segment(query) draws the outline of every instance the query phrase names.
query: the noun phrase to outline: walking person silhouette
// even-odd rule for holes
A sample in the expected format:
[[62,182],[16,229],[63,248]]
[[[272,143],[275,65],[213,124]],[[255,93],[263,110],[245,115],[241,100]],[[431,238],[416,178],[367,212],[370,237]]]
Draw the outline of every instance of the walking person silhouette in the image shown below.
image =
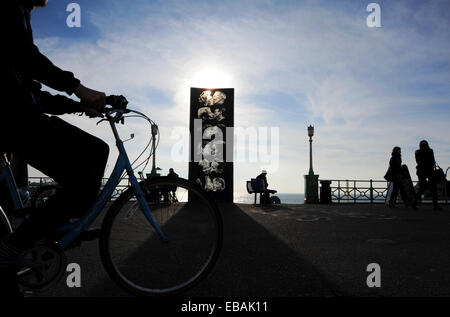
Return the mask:
[[442,210],[438,205],[438,200],[437,185],[436,181],[433,176],[434,170],[436,163],[433,148],[432,150],[426,140],[422,140],[419,144],[419,149],[415,153],[415,157],[417,165],[417,174],[418,178],[419,190],[415,196],[418,203],[421,199],[427,187],[432,191],[432,198],[433,202],[434,210]]
[[397,208],[396,205],[398,194],[401,189],[401,183],[400,179],[402,171],[401,167],[402,163],[401,152],[401,148],[397,146],[393,148],[391,156],[389,163],[390,178],[393,184],[393,190],[390,197],[389,204],[389,208]]

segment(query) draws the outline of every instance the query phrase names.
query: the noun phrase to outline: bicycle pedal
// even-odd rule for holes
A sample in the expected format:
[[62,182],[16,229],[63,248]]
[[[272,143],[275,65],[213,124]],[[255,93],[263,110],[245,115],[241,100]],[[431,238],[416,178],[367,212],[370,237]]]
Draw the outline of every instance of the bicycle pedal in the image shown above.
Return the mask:
[[99,238],[101,233],[101,228],[90,228],[92,229],[88,229],[82,232],[77,240],[82,241],[91,241],[95,240]]

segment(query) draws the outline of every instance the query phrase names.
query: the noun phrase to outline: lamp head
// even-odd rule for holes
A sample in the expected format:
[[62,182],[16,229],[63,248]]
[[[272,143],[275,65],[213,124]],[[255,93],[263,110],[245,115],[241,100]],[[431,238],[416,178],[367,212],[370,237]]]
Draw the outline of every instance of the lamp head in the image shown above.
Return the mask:
[[314,135],[314,126],[310,125],[309,127],[308,125],[308,136],[311,137]]

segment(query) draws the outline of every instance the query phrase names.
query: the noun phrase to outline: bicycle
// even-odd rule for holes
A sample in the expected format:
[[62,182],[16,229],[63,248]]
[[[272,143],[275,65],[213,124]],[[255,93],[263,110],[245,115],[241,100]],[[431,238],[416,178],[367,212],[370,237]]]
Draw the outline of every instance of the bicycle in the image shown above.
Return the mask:
[[[61,278],[65,270],[67,263],[64,252],[78,242],[81,233],[87,229],[102,212],[118,184],[126,174],[130,183],[129,187],[112,203],[103,220],[99,240],[99,247],[102,263],[110,278],[123,289],[135,295],[143,296],[174,295],[187,290],[198,284],[212,269],[218,258],[222,246],[223,236],[223,228],[222,217],[216,204],[200,186],[182,178],[157,177],[138,180],[116,127],[117,123],[123,123],[126,117],[141,117],[152,123],[151,119],[142,113],[127,108],[128,101],[122,96],[108,96],[104,116],[99,122],[106,121],[110,124],[119,152],[115,166],[107,182],[92,205],[80,219],[58,228],[56,232],[58,237],[56,241],[46,239],[38,242],[21,257],[18,267],[18,275],[19,285],[22,290],[33,292],[45,290]],[[15,209],[23,208],[6,156],[1,156],[0,161],[0,181],[6,181]],[[0,208],[0,238],[13,231],[10,220]],[[176,188],[176,199],[171,199],[169,203],[162,201],[160,193],[163,188]]]

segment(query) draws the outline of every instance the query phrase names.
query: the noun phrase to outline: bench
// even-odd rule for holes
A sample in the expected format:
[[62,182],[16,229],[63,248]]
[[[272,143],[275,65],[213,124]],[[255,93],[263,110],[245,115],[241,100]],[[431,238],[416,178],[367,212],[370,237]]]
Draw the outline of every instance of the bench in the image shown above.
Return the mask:
[[261,194],[266,194],[268,195],[268,199],[271,203],[275,203],[279,204],[280,203],[280,199],[276,196],[270,197],[270,194],[274,194],[278,191],[269,189],[265,189],[264,182],[263,180],[259,179],[252,178],[251,180],[246,182],[246,187],[249,194],[253,194],[255,195],[254,200],[254,204],[258,203],[257,202],[257,194],[260,194],[260,204],[264,204],[261,201]]

